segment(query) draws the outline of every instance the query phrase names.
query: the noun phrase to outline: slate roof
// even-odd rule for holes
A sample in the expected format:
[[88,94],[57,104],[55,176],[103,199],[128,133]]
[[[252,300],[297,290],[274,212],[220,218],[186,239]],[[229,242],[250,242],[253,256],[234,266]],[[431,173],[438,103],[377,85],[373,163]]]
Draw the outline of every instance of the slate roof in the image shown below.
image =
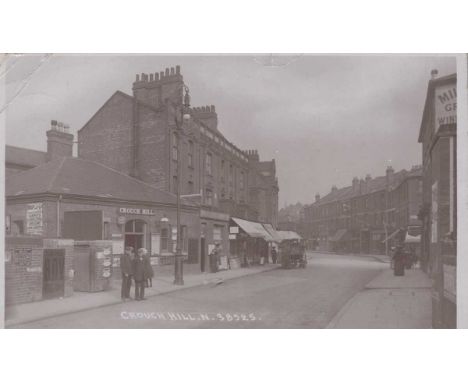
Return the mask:
[[[5,186],[5,193],[7,197],[23,195],[48,193],[103,198],[127,200],[142,202],[170,204],[176,204],[176,196],[170,193],[156,189],[155,187],[98,163],[80,158],[70,157],[63,157],[52,160],[32,169],[10,176],[7,180]],[[182,199],[181,204],[190,206],[194,204]]]
[[46,162],[46,158],[47,154],[46,152],[30,149],[7,145],[5,145],[5,163],[8,168],[9,163],[10,164],[21,166],[30,167],[35,167],[42,164]]

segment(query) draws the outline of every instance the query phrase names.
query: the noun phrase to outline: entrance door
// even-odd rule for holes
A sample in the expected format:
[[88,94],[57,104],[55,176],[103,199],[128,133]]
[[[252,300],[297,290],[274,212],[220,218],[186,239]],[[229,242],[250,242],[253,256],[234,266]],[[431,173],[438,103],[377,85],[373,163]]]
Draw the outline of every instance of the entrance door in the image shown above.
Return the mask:
[[135,254],[139,248],[144,248],[145,246],[146,223],[141,220],[129,220],[125,225],[125,247],[129,246],[134,248]]
[[205,272],[205,262],[206,252],[205,248],[206,246],[204,237],[203,236],[200,240],[200,258],[201,272]]
[[55,298],[64,296],[64,267],[65,249],[44,249],[43,268],[43,298],[46,299]]
[[143,247],[143,235],[127,234],[125,236],[125,247],[129,247],[127,246],[134,248],[135,253],[138,249]]

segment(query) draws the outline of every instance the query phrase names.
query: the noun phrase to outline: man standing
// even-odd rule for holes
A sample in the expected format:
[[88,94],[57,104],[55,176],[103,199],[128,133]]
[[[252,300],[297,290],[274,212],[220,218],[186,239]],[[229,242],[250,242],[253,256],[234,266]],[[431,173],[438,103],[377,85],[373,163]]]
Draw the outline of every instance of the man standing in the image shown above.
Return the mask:
[[147,251],[143,248],[139,248],[137,255],[133,261],[133,277],[135,281],[135,300],[139,301],[144,299],[144,293],[146,278],[145,265],[144,252]]
[[123,301],[130,298],[130,294],[132,273],[132,257],[133,247],[125,247],[125,253],[120,256],[120,265],[122,276],[121,297]]

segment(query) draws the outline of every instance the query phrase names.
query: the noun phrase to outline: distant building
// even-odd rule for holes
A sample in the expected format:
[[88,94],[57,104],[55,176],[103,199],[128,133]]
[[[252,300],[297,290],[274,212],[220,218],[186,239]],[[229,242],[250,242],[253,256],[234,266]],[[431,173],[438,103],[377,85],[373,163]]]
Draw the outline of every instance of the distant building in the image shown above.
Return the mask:
[[433,326],[455,328],[456,324],[456,289],[457,255],[456,251],[457,237],[457,172],[456,168],[457,126],[457,74],[437,78],[437,70],[431,72],[432,78],[429,82],[427,92],[418,142],[422,144],[423,168],[423,207],[420,213],[423,223],[422,250],[422,266],[434,280],[433,301]]
[[408,231],[417,234],[420,229],[421,222],[417,218],[422,199],[422,183],[421,176],[422,170],[420,166],[414,166],[410,171],[404,170],[395,173],[393,168],[389,166],[386,171],[386,175],[374,178],[369,175],[364,179],[354,178],[351,186],[339,189],[334,185],[330,193],[323,197],[317,194],[314,203],[304,207],[303,217],[302,234],[308,241],[309,248],[328,251],[339,251],[359,253],[385,253],[391,240]]

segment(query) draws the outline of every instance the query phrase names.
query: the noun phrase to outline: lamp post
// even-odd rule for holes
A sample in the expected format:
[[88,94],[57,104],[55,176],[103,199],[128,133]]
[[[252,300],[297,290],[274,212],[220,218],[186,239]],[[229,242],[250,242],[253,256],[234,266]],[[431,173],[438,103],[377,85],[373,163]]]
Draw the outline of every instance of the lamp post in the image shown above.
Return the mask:
[[190,98],[188,86],[183,85],[183,90],[186,92],[183,98],[183,102],[180,107],[180,119],[177,118],[177,111],[175,117],[175,121],[177,133],[177,184],[177,188],[176,192],[177,198],[176,221],[177,226],[176,251],[174,265],[174,285],[184,285],[183,274],[183,258],[181,246],[181,236],[180,213],[180,162],[180,140],[183,130],[183,125],[184,121],[189,120],[190,116],[188,113],[190,105]]

